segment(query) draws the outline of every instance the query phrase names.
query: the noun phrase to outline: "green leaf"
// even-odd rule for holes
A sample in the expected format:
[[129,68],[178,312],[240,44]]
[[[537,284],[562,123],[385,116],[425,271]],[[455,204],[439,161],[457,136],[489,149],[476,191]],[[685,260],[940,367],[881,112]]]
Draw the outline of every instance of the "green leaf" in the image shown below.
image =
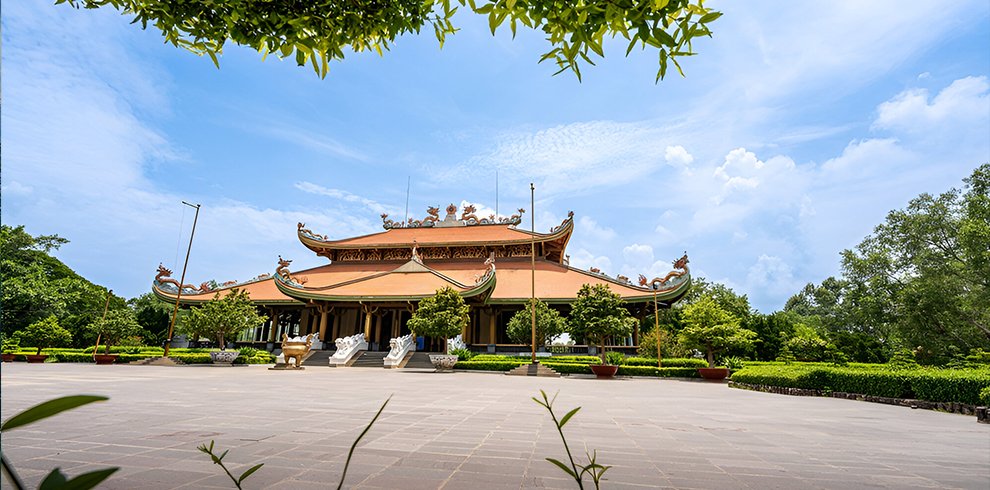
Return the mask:
[[26,425],[62,412],[76,408],[90,403],[109,400],[109,397],[88,395],[74,395],[47,401],[26,410],[10,418],[0,426],[0,430],[7,430]]
[[564,471],[573,478],[577,479],[577,475],[575,474],[573,470],[560,461],[553,458],[545,458],[546,460],[555,465]]
[[721,12],[711,12],[706,14],[700,18],[699,23],[705,24],[713,21],[719,18],[723,15]]
[[237,482],[239,484],[249,476],[255,472],[259,469],[264,466],[264,463],[260,463],[245,471],[239,478]]
[[577,407],[570,411],[562,417],[559,423],[559,427],[563,427],[570,419],[572,417],[581,409],[581,407]]
[[65,477],[58,468],[54,469],[42,482],[39,487],[39,490],[88,490],[94,488],[114,473],[120,469],[115,467],[82,474],[68,480]]

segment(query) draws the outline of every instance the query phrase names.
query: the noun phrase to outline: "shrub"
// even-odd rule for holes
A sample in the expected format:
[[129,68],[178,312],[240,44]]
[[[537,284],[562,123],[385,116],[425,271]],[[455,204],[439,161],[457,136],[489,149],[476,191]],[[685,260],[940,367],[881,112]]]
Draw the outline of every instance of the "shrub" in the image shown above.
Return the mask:
[[604,350],[605,340],[610,337],[623,337],[631,333],[636,326],[636,321],[625,308],[621,296],[611,291],[607,284],[597,284],[593,286],[585,283],[578,292],[569,317],[569,332],[573,338],[585,339],[589,344],[599,345],[602,363],[607,363]]
[[582,356],[573,355],[569,356],[553,356],[546,362],[561,363],[577,363],[581,364],[600,363],[600,358],[597,356]]
[[[664,367],[689,367],[693,368],[704,367],[708,365],[705,360],[692,358],[665,358],[662,362]],[[621,364],[627,366],[644,366],[657,367],[657,359],[653,358],[637,357],[628,357],[623,360]]]
[[112,310],[107,313],[104,318],[98,319],[86,327],[104,343],[104,354],[110,354],[110,348],[120,343],[126,338],[138,335],[142,331],[141,327],[131,309],[126,309]]
[[908,369],[917,368],[919,365],[916,360],[915,352],[909,349],[900,349],[895,351],[887,364],[891,367],[897,369]]
[[979,396],[979,406],[990,407],[990,386],[987,386],[980,391]]
[[854,393],[865,395],[898,398],[914,398],[936,402],[955,402],[973,405],[979,403],[980,390],[990,385],[990,370],[943,370],[928,368],[904,369],[874,368],[870,369],[850,367],[846,368],[809,365],[780,366],[776,365],[750,366],[733,374],[733,381],[751,384]]
[[[109,350],[110,353],[125,354],[132,354],[147,353],[150,357],[155,355],[160,356],[165,352],[162,348],[149,346],[112,346]],[[80,352],[92,354],[95,346],[90,346],[80,350]]]
[[605,354],[606,364],[619,365],[624,360],[626,356],[620,352],[610,351]]
[[452,349],[450,352],[451,355],[456,355],[459,361],[469,361],[474,357],[474,353],[470,350],[461,348],[462,349]]
[[218,342],[221,350],[225,350],[227,341],[232,340],[242,331],[262,325],[267,318],[258,314],[256,308],[251,302],[249,294],[245,291],[233,288],[223,297],[218,291],[212,300],[206,302],[203,306],[193,309],[183,325],[183,330],[188,333],[194,338],[204,337]]
[[679,342],[686,348],[703,350],[706,354],[709,367],[715,367],[714,355],[728,349],[745,349],[751,347],[756,336],[755,332],[740,327],[740,319],[724,309],[711,297],[706,296],[684,308],[683,313],[684,320],[687,326],[679,334]]
[[734,371],[738,370],[742,368],[744,364],[744,359],[734,356],[730,356],[722,359],[722,364],[729,369]]
[[629,376],[646,376],[669,377],[678,377],[695,378],[699,377],[698,373],[696,368],[674,367],[666,367],[660,368],[649,366],[619,366],[617,374]]
[[60,326],[55,316],[49,316],[48,318],[35,322],[21,332],[21,338],[23,342],[37,349],[36,355],[41,353],[42,349],[67,345],[72,342],[72,337],[71,333]]
[[20,350],[20,332],[15,332],[11,337],[7,337],[3,338],[2,342],[2,346],[0,346],[0,349],[2,349],[2,353],[12,353]]
[[481,361],[474,360],[470,361],[462,361],[457,363],[453,369],[493,371],[508,371],[527,362],[499,361]]
[[241,347],[238,352],[239,352],[239,357],[253,357],[259,353],[266,352],[259,349],[251,347]]

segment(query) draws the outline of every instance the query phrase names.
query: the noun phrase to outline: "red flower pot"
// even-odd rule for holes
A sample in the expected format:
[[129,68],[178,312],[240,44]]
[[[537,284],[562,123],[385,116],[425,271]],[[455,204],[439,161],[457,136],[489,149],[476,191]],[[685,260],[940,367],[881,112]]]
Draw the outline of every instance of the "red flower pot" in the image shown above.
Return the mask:
[[617,372],[619,366],[613,365],[609,365],[605,364],[595,365],[593,364],[589,366],[594,374],[600,379],[608,379],[614,377]]
[[44,363],[48,356],[44,354],[36,355],[27,354],[25,356],[28,363]]
[[728,376],[729,372],[729,368],[698,368],[697,370],[701,377],[708,380],[724,380]]
[[3,354],[2,355],[2,362],[13,362],[15,357],[15,354],[11,353],[5,353]]
[[117,358],[118,358],[118,354],[97,354],[93,357],[97,365],[107,365],[115,363]]

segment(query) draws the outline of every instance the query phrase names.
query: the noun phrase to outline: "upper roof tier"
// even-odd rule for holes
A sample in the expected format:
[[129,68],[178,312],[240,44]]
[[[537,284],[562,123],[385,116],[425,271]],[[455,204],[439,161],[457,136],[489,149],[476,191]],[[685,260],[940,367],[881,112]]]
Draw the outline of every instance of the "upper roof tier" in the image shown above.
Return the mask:
[[447,216],[442,221],[436,218],[436,208],[429,208],[430,215],[423,220],[410,220],[406,223],[393,222],[383,215],[386,231],[362,236],[337,240],[331,240],[306,228],[304,223],[298,223],[297,236],[307,248],[334,261],[405,261],[411,258],[413,247],[418,247],[423,258],[459,258],[463,256],[455,249],[486,247],[484,251],[470,255],[486,257],[492,252],[498,257],[529,256],[531,242],[537,243],[537,256],[559,263],[564,262],[564,250],[573,230],[573,212],[558,226],[551,229],[549,233],[539,233],[515,228],[521,221],[522,208],[517,215],[497,220],[493,217],[479,219],[474,214],[474,206],[466,206],[460,218],[456,216],[457,208],[452,203],[447,209]]

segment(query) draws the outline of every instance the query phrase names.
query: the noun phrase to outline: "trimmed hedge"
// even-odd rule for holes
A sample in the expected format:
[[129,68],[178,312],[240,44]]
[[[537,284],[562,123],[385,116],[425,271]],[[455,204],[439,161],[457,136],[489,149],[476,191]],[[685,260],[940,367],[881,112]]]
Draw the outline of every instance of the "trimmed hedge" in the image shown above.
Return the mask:
[[[708,367],[707,361],[702,359],[686,358],[666,358],[661,361],[664,368],[671,367],[685,368],[689,367],[691,368]],[[621,365],[626,366],[644,366],[653,367],[657,365],[657,359],[653,358],[635,357],[629,357],[624,359]]]
[[455,369],[493,371],[508,371],[516,367],[525,363],[500,360],[475,360],[478,356],[470,361],[459,361],[454,367]]
[[[639,366],[619,366],[617,374],[627,376],[677,377],[698,377],[696,368],[680,367],[667,367],[660,369],[655,367]],[[497,361],[478,361],[473,360],[459,362],[455,365],[454,369],[496,371],[508,371],[528,362]],[[562,374],[592,374],[589,364],[574,363],[541,362],[546,366]]]
[[979,392],[990,385],[990,370],[981,369],[967,370],[943,370],[928,368],[904,369],[887,369],[851,367],[833,367],[798,365],[785,366],[766,365],[762,366],[748,366],[732,375],[732,381],[749,384],[807,389],[895,398],[918,399],[936,402],[953,402],[975,405],[979,404]]
[[979,397],[981,406],[990,407],[990,386],[983,388],[980,392]]

